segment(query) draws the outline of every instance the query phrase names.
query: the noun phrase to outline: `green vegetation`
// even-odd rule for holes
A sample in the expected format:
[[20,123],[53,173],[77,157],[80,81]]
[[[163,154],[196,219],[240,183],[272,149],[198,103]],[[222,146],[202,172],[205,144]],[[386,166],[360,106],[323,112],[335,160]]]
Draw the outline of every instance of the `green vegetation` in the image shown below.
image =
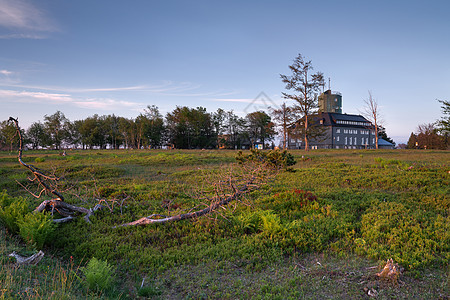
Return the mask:
[[[32,223],[24,219],[37,216],[29,213],[40,203],[14,182],[26,182],[26,172],[8,152],[0,153],[0,188],[8,191],[0,194],[0,218],[2,222],[0,254],[0,298],[25,297],[24,291],[28,287],[35,297],[56,297],[64,289],[69,298],[103,297],[132,298],[138,297],[171,298],[228,298],[285,299],[338,297],[343,298],[362,298],[366,287],[376,289],[382,298],[436,298],[449,296],[450,224],[450,151],[343,151],[290,151],[297,162],[290,172],[283,172],[273,181],[213,215],[170,224],[115,228],[111,227],[153,214],[171,215],[185,212],[196,206],[202,207],[202,200],[196,199],[196,191],[205,189],[222,175],[225,166],[235,162],[236,151],[201,150],[142,150],[69,151],[65,157],[51,151],[28,151],[24,159],[31,162],[42,156],[38,167],[64,174],[65,189],[73,180],[73,185],[66,195],[67,202],[86,207],[94,207],[99,196],[107,200],[110,209],[101,210],[91,217],[92,224],[87,224],[82,218],[44,230],[47,234],[23,244],[14,233],[22,233],[21,226],[44,227],[50,215],[43,214]],[[45,258],[39,265],[16,269],[7,254],[15,250],[24,255],[32,254],[38,240],[44,245]],[[405,269],[399,286],[380,283],[375,275],[390,257]],[[101,282],[113,285],[96,288],[88,282],[86,271],[92,268],[105,270]],[[67,278],[56,282],[32,282],[39,273],[42,278]],[[251,152],[243,152],[242,157],[250,158]],[[292,156],[282,156],[286,161],[292,162]],[[25,278],[15,282],[10,276]],[[152,278],[143,284],[143,278]],[[120,283],[111,277],[121,278]]]
[[81,270],[85,277],[87,288],[96,292],[100,292],[111,288],[114,278],[113,271],[113,267],[106,261],[97,260],[94,256],[88,263],[86,267],[82,268]]

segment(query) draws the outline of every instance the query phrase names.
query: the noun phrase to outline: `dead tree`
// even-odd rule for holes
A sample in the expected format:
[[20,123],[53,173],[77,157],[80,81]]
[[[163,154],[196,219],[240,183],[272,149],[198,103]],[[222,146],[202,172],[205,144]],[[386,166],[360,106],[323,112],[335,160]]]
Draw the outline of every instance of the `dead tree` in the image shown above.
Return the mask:
[[365,105],[364,109],[362,113],[364,117],[365,117],[372,123],[372,127],[374,131],[375,145],[375,149],[378,149],[378,143],[380,127],[382,127],[383,122],[381,114],[379,108],[378,101],[372,97],[372,95],[370,91],[369,92],[369,98],[366,100],[364,100]]
[[250,155],[245,155],[239,150],[237,158],[239,165],[236,169],[232,169],[220,179],[209,182],[209,189],[203,190],[197,193],[196,199],[203,201],[205,207],[197,210],[194,208],[187,212],[169,216],[159,214],[155,214],[127,223],[113,227],[118,227],[165,223],[197,218],[212,213],[219,213],[219,208],[226,209],[226,206],[232,202],[242,202],[245,195],[252,191],[261,187],[274,179],[277,174],[284,168],[293,164],[292,159],[285,151],[260,152],[253,149]]
[[43,195],[52,195],[55,197],[49,200],[45,200],[34,210],[37,212],[51,211],[53,215],[55,211],[65,218],[57,219],[52,220],[57,223],[67,222],[73,219],[77,213],[85,214],[84,218],[88,223],[90,222],[89,217],[101,206],[97,206],[92,209],[90,209],[73,205],[64,202],[64,197],[59,188],[61,178],[49,173],[34,166],[34,165],[25,163],[22,158],[23,146],[23,137],[19,125],[18,120],[11,117],[8,120],[15,122],[16,132],[19,138],[18,160],[20,164],[29,170],[32,175],[33,176],[28,178],[31,183],[35,183],[37,186],[37,192],[33,192],[28,188],[22,185],[31,195],[38,199]]

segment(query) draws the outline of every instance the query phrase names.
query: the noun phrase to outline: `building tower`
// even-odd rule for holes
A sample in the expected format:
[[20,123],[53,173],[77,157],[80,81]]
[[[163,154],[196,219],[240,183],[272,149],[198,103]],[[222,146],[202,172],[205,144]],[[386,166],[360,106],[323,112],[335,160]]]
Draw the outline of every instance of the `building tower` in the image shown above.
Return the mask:
[[318,98],[319,110],[319,112],[321,112],[342,113],[342,97],[341,93],[335,91],[331,91],[330,89],[321,94]]

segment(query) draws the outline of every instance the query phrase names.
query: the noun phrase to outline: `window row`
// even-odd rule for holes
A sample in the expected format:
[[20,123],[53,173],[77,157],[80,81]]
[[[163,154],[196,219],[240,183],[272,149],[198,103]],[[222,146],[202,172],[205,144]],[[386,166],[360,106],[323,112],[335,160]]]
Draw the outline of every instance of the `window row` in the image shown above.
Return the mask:
[[[346,134],[358,134],[358,130],[354,129],[343,129],[343,133]],[[359,130],[359,133],[365,135],[369,135],[370,130]],[[337,128],[335,132],[337,133],[341,133],[341,129],[339,128]],[[374,135],[374,131],[371,131],[372,135]]]
[[[344,137],[344,145],[358,145],[358,139],[357,137]],[[369,145],[369,138],[365,137],[367,138],[362,137],[360,141],[362,142],[359,145]],[[340,142],[340,138],[338,135],[336,138],[336,142]],[[375,144],[375,138],[372,138],[372,144]]]
[[346,121],[344,120],[337,120],[336,123],[339,124],[351,125],[364,126],[369,126],[372,124],[368,122]]

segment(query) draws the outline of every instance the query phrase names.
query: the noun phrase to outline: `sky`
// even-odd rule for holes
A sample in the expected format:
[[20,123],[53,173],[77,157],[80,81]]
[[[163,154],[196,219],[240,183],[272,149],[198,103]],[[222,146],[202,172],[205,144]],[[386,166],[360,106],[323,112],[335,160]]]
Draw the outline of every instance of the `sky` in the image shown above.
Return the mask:
[[334,90],[343,94],[343,113],[361,114],[370,92],[379,105],[387,134],[397,143],[405,143],[419,124],[436,122],[442,115],[439,99],[450,100],[450,1],[381,0],[377,1],[285,1],[245,1],[97,0],[0,0],[0,121],[16,116],[24,128],[60,110],[72,121],[92,116],[113,114],[134,119],[149,105],[156,105],[163,115],[179,106],[204,107],[211,113],[222,107],[244,117],[249,112],[284,103],[281,92],[287,92],[279,74],[290,75],[289,66],[299,53],[311,61],[315,72],[322,71]]

